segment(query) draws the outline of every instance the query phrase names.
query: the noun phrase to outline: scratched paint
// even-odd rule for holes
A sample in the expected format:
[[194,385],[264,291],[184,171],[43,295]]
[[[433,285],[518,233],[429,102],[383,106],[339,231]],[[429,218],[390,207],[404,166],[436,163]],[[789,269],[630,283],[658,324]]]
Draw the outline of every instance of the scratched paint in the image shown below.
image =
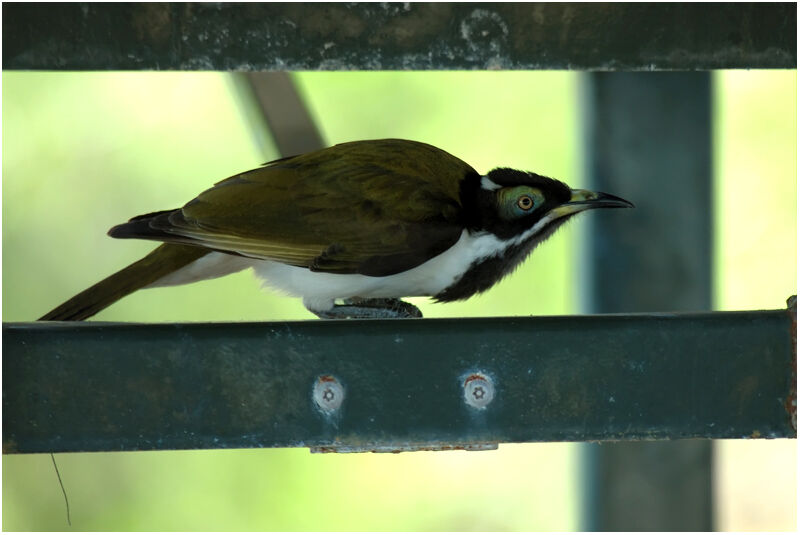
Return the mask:
[[5,4],[3,64],[6,69],[116,69],[247,70],[527,69],[648,70],[743,68],[796,68],[796,26],[784,22],[797,19],[795,4],[717,4],[710,6],[687,4],[655,4],[645,7],[632,4],[594,3],[509,3],[487,4],[453,3],[346,3],[156,4],[58,4],[43,10],[34,5]]

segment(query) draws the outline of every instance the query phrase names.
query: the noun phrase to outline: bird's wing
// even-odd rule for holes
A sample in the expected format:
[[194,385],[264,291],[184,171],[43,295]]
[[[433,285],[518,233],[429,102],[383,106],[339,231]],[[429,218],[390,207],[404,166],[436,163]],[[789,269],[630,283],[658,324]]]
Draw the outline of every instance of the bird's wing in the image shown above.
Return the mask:
[[217,184],[178,210],[141,216],[118,228],[128,232],[117,232],[118,237],[137,237],[192,244],[261,259],[273,260],[318,271],[384,276],[409,269],[444,251],[457,241],[462,231],[460,185],[465,176],[475,172],[469,165],[441,150],[426,144],[400,140],[378,140],[348,143],[268,164],[264,167],[234,176]]

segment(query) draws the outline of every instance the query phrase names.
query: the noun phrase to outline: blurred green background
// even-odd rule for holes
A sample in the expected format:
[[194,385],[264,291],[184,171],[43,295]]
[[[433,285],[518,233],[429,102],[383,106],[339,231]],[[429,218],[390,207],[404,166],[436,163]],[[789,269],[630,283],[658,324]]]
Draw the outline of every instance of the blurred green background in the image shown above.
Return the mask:
[[[3,73],[2,321],[31,321],[83,288],[144,255],[153,244],[106,238],[106,229],[137,214],[180,206],[216,181],[277,156],[259,153],[228,75],[212,73]],[[57,454],[72,510],[73,530],[576,530],[580,524],[578,446],[573,444],[504,445],[492,452],[313,455],[304,450],[255,450],[80,454]],[[579,74],[566,72],[459,72],[321,73],[294,74],[327,144],[359,139],[401,137],[431,143],[461,157],[482,173],[498,165],[534,170],[581,187]],[[714,73],[715,257],[715,309],[781,308],[796,289],[796,71],[743,71]],[[718,527],[730,529],[795,529],[795,441],[724,441],[717,443]],[[262,291],[249,272],[190,286],[141,291],[98,314],[97,321],[180,321],[311,320],[299,301]],[[427,317],[577,313],[574,261],[583,222],[591,213],[555,235],[512,276],[487,293],[463,303],[439,304],[413,299]],[[3,456],[3,530],[66,530],[63,500],[48,455]]]

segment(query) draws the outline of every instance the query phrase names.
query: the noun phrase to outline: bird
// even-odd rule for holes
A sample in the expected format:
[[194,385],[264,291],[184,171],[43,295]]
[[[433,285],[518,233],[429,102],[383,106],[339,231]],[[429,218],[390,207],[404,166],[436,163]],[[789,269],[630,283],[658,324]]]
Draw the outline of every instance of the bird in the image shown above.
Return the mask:
[[539,245],[576,214],[596,208],[633,208],[633,203],[610,194],[570,188],[564,182],[534,173],[499,166],[482,175],[467,163],[445,151],[425,143],[400,139],[380,139],[347,142],[299,155],[278,159],[216,183],[180,208],[143,214],[108,230],[112,238],[153,240],[161,243],[148,255],[92,286],[41,317],[43,321],[82,321],[137,290],[185,284],[226,275],[251,268],[264,285],[300,299],[309,311],[321,319],[366,318],[421,318],[421,310],[401,298],[427,296],[438,302],[458,301],[486,291],[517,268]]

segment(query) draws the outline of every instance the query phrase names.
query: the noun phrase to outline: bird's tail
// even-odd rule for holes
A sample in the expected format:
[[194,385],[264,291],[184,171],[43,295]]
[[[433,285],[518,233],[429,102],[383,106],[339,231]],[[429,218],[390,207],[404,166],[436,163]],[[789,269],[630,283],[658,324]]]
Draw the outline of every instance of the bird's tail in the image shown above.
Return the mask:
[[211,251],[200,247],[171,244],[162,244],[148,255],[78,294],[40,318],[39,321],[79,321],[90,317],[122,298],[137,290],[147,286],[187,265]]

